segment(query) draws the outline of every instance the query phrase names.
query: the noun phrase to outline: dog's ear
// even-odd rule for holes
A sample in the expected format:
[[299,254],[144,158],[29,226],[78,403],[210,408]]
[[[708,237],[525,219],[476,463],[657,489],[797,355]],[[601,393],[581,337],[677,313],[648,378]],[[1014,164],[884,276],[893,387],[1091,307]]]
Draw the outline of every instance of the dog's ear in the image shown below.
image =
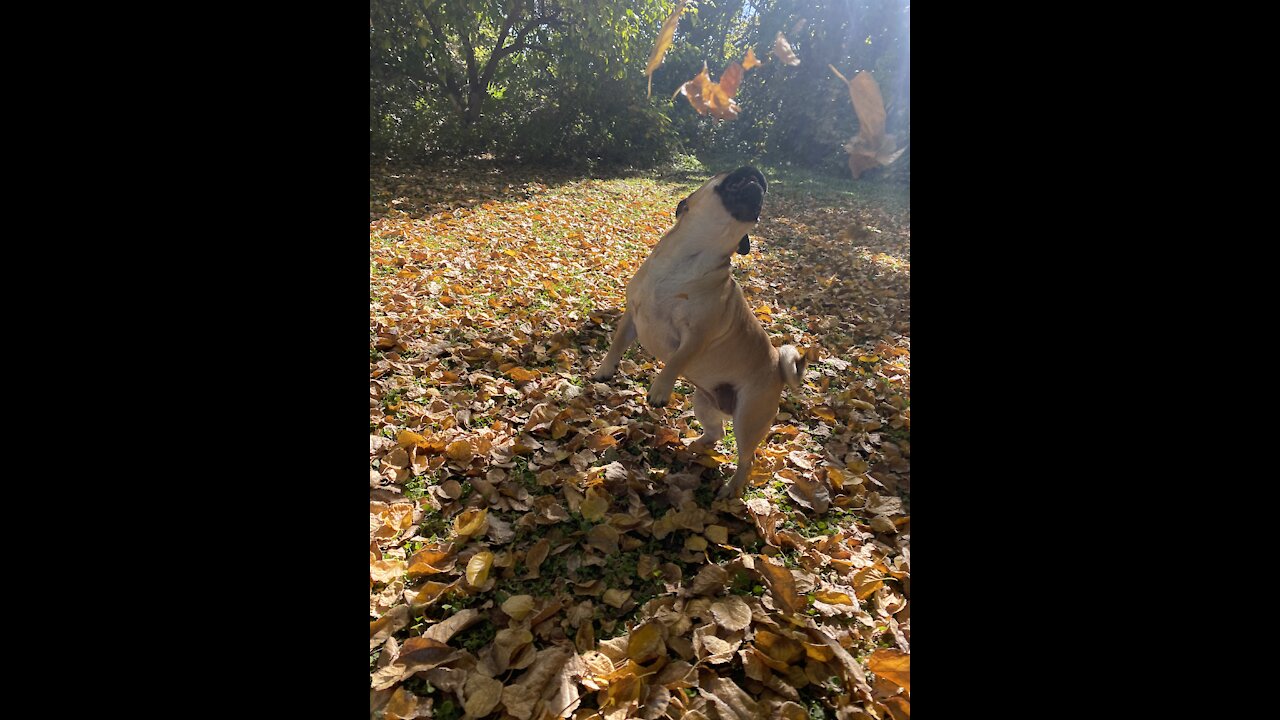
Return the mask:
[[737,253],[743,255],[747,255],[750,250],[750,243],[748,235],[744,235],[740,241],[738,246]]

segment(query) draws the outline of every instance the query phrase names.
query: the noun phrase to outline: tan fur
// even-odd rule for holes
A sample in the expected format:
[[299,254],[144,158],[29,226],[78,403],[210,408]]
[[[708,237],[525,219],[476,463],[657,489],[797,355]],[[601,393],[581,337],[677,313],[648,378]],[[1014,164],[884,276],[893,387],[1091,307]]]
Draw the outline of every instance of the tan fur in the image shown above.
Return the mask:
[[[774,348],[730,273],[730,259],[740,240],[756,223],[733,219],[713,190],[726,174],[721,173],[691,195],[675,226],[662,238],[628,284],[626,312],[621,316],[609,351],[596,372],[597,381],[612,377],[623,354],[636,339],[665,365],[652,382],[647,400],[655,407],[666,406],[677,378],[683,376],[697,388],[692,405],[705,433],[690,446],[696,450],[705,449],[723,437],[723,420],[733,419],[739,460],[734,476],[720,492],[720,497],[740,497],[750,474],[754,451],[771,429],[784,383],[799,385],[806,363],[792,347]],[[719,402],[729,394],[736,400],[730,413]],[[722,389],[731,385],[732,394]]]

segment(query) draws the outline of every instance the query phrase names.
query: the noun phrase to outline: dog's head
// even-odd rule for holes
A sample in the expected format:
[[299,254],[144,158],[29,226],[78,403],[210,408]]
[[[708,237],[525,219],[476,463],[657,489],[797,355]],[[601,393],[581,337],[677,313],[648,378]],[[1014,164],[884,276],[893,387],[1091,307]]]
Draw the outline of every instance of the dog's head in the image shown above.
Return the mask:
[[696,191],[680,202],[676,210],[677,226],[692,232],[695,237],[703,238],[717,248],[723,245],[727,255],[735,250],[744,256],[750,249],[747,231],[758,222],[767,184],[762,174],[755,167],[745,166],[732,172],[718,174]]

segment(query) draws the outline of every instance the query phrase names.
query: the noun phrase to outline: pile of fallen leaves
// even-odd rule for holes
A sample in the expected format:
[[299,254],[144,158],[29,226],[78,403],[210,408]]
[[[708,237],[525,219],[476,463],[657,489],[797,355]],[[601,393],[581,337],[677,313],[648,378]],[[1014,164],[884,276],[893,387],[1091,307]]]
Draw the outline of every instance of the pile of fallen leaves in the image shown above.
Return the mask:
[[711,453],[692,453],[685,444],[700,432],[683,382],[666,409],[654,410],[643,399],[657,364],[644,350],[631,350],[610,383],[593,383],[589,375],[606,350],[631,275],[672,221],[674,206],[697,185],[645,179],[502,178],[463,169],[441,184],[438,171],[380,169],[371,179],[370,418],[370,643],[371,715],[386,718],[833,718],[909,717],[910,562],[909,215],[891,205],[848,195],[816,196],[773,180],[750,256],[734,258],[736,277],[773,341],[820,349],[802,390],[785,392],[776,426],[759,449],[751,486],[741,500],[713,501],[716,488],[732,473],[732,433]]

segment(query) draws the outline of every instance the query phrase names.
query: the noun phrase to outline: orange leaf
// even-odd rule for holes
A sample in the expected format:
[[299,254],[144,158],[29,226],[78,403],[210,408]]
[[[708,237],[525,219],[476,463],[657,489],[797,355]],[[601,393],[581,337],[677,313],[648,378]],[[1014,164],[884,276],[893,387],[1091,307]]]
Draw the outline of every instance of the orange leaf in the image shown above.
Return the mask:
[[891,681],[910,693],[910,655],[894,649],[877,649],[868,660],[868,668],[877,675]]

